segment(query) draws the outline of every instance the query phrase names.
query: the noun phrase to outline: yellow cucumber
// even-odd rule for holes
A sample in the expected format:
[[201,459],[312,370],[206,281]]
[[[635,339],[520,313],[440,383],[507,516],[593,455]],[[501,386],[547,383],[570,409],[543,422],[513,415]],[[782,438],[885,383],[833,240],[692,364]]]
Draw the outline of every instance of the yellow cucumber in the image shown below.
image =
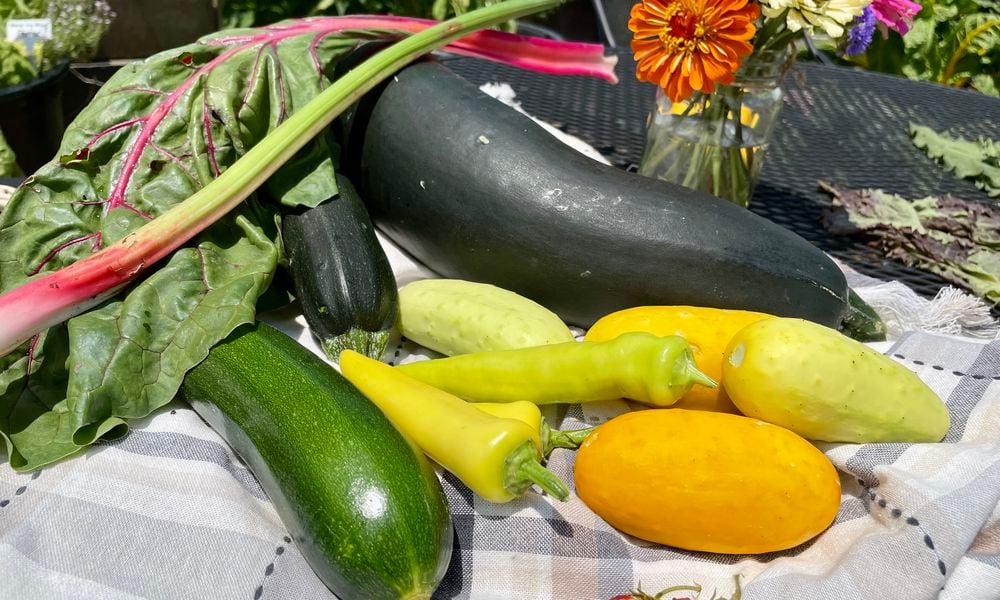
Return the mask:
[[580,446],[575,463],[576,493],[593,511],[616,528],[642,539],[689,550],[736,554],[752,554],[783,550],[800,544],[824,531],[836,516],[841,500],[839,474],[826,456],[807,441],[785,429],[742,416],[671,408],[629,412],[603,424]]
[[831,329],[800,319],[774,318],[756,322],[739,331],[729,343],[723,363],[723,383],[730,398],[745,415],[785,427],[808,439],[832,442],[937,442],[945,436],[950,426],[949,414],[942,400],[912,371],[878,352]]
[[410,283],[399,290],[400,326],[403,336],[425,347],[448,356],[485,351],[505,350],[573,341],[573,334],[557,315],[537,303],[517,294],[492,285],[453,279],[428,279]]

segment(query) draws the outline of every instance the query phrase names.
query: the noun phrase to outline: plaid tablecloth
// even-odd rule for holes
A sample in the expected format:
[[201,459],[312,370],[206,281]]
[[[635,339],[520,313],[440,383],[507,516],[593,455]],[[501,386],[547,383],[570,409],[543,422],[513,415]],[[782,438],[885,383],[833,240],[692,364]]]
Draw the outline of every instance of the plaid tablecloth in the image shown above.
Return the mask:
[[[729,598],[739,577],[745,599],[1000,600],[1000,343],[912,332],[878,348],[919,374],[948,404],[953,426],[942,444],[826,444],[821,446],[840,471],[843,490],[841,508],[834,525],[815,540],[790,551],[760,556],[723,556],[682,551],[647,543],[616,532],[574,496],[562,504],[533,493],[504,506],[481,501],[450,475],[442,477],[457,532],[451,567],[434,598],[604,600],[640,586],[650,593],[672,585],[701,584],[705,600],[715,591]],[[321,599],[334,597],[311,571],[251,473],[216,434],[185,404],[175,403],[136,423],[125,438],[93,447],[81,455],[33,473],[16,474],[4,463],[0,468],[0,599]],[[585,407],[547,408],[549,423],[566,429],[598,423],[634,407],[619,400]],[[319,353],[293,308],[266,318]],[[406,340],[395,339],[385,358],[394,363],[419,359],[429,354]],[[392,248],[388,250],[401,284],[429,275]],[[573,452],[557,449],[548,465],[572,486]],[[688,591],[666,597],[694,597]]]

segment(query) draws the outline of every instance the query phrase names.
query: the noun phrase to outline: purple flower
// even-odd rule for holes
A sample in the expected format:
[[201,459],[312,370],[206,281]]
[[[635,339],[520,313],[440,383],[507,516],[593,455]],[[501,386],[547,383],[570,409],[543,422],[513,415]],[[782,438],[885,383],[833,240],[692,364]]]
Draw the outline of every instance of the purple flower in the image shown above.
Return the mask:
[[844,55],[849,56],[854,56],[864,53],[870,44],[872,40],[876,22],[876,16],[871,6],[864,8],[863,12],[855,20],[853,27],[849,30],[844,51]]

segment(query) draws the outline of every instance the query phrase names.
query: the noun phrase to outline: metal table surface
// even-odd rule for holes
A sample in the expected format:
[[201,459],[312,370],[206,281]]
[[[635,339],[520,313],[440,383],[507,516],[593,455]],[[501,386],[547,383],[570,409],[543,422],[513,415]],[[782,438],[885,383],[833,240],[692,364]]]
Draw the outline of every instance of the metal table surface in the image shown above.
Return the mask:
[[[907,125],[912,122],[968,138],[985,137],[1000,138],[1000,99],[964,90],[853,69],[798,62],[782,83],[786,93],[780,121],[766,155],[760,181],[751,200],[751,210],[793,231],[860,272],[879,279],[902,281],[923,296],[933,296],[946,282],[936,275],[891,261],[858,239],[831,236],[821,225],[822,210],[829,205],[829,197],[818,190],[817,182],[823,180],[854,188],[875,187],[913,199],[947,192],[965,199],[996,203],[972,183],[958,178],[938,166],[911,143]],[[618,167],[633,170],[641,158],[645,142],[646,119],[654,101],[655,87],[635,79],[635,64],[626,49],[612,49],[619,57],[616,72],[620,81],[616,86],[588,77],[555,77],[474,59],[456,58],[445,61],[451,69],[475,83],[498,82],[511,84],[524,110],[591,144]]]

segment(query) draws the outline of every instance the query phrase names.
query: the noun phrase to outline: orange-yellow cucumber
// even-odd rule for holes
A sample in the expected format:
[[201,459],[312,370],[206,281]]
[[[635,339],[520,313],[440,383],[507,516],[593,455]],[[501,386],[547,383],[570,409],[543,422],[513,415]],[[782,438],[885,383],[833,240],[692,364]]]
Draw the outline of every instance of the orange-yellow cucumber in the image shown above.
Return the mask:
[[714,387],[716,383],[697,369],[688,344],[678,336],[659,337],[646,333],[628,333],[606,342],[573,342],[502,351],[475,353],[402,365],[395,368],[429,385],[474,402],[510,402],[525,400],[535,404],[578,403],[626,398],[657,407],[671,406],[696,383]]
[[542,453],[543,457],[547,458],[555,448],[577,449],[596,427],[589,427],[572,430],[555,430],[550,427],[542,416],[538,406],[526,401],[516,401],[508,403],[474,403],[470,405],[482,411],[497,417],[513,419],[523,422],[534,430],[539,432],[540,442],[539,449]]
[[565,500],[570,492],[564,482],[541,465],[541,442],[538,431],[520,420],[496,417],[479,410],[457,397],[418,381],[387,365],[347,349],[339,355],[342,374],[383,411],[396,428],[433,460],[455,475],[473,491],[488,501],[502,503],[518,497],[535,484],[557,499]]
[[602,424],[577,451],[574,470],[577,495],[598,515],[619,530],[645,540],[689,550],[733,554],[755,554],[792,548],[818,535],[828,527],[838,512],[841,496],[839,473],[827,457],[810,443],[786,429],[740,415],[673,409],[632,411]]
[[[723,356],[727,345],[734,335],[747,325],[773,316],[758,312],[687,306],[641,306],[611,313],[598,320],[586,334],[584,341],[605,341],[613,339],[624,333],[644,331],[659,336],[677,335],[683,337],[690,345],[698,369],[715,380],[721,381]],[[739,413],[722,386],[715,388],[693,386],[673,407],[700,410]]]

